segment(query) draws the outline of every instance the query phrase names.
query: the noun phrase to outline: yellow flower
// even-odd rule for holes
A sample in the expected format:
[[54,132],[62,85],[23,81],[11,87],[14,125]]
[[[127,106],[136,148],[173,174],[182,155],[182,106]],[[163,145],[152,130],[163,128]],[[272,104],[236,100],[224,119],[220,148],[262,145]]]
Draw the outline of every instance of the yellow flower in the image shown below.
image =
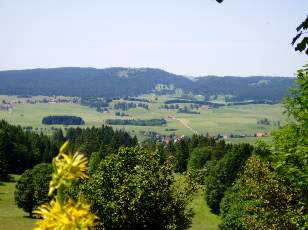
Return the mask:
[[87,170],[87,158],[78,152],[73,155],[71,153],[67,153],[68,145],[68,141],[63,144],[57,157],[54,158],[53,163],[54,173],[53,171],[52,179],[50,183],[49,196],[57,189],[58,189],[61,184],[66,185],[70,185],[71,181],[77,178],[79,178],[83,179],[87,178],[86,172]]
[[90,205],[86,204],[84,200],[80,199],[76,202],[70,199],[69,199],[61,205],[61,204],[56,198],[49,203],[51,204],[43,205],[32,213],[42,216],[42,220],[37,221],[37,226],[34,230],[47,230],[51,229],[66,230],[83,229],[87,229],[95,225],[95,221],[99,219],[95,215],[90,212]]

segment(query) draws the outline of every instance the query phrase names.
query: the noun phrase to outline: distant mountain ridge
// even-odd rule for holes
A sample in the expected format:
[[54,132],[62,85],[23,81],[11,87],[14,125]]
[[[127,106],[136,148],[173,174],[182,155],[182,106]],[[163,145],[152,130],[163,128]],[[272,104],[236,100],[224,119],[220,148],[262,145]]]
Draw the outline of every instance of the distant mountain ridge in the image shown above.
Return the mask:
[[186,93],[191,92],[195,94],[209,95],[214,95],[225,94],[234,95],[234,100],[266,100],[279,101],[287,92],[289,87],[293,85],[295,78],[281,77],[225,77],[209,76],[190,79],[184,76],[173,74],[160,69],[148,68],[128,68],[116,67],[103,69],[71,67],[65,67],[61,68],[17,70],[0,71],[0,94],[11,95],[57,95],[87,97],[116,97],[135,96],[152,92],[157,84],[172,85],[176,88],[180,88]]

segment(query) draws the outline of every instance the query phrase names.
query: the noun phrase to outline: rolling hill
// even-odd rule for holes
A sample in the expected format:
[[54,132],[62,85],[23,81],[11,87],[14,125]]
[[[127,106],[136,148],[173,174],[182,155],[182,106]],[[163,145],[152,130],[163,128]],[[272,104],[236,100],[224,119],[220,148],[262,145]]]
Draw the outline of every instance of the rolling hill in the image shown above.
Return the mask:
[[280,77],[227,77],[209,76],[190,79],[184,76],[173,74],[160,69],[146,68],[122,68],[118,67],[102,69],[88,68],[67,67],[63,68],[37,69],[0,71],[0,94],[11,95],[57,95],[87,97],[105,97],[109,98],[131,96],[135,96],[152,92],[157,84],[170,85],[181,89],[186,93],[190,92],[209,96],[222,94],[227,95],[233,95],[232,100],[238,101],[249,100],[264,100],[279,101],[286,94],[289,87],[294,84],[294,78]]

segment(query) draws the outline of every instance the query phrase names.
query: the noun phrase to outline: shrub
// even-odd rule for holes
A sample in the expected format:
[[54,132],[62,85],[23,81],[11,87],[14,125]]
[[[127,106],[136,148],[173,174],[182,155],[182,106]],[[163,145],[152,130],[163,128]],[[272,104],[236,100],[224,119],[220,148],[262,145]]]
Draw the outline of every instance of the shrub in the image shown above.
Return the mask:
[[243,174],[233,187],[226,194],[222,202],[221,207],[223,221],[220,226],[220,229],[306,229],[308,221],[307,210],[302,202],[300,202],[297,189],[278,175],[271,167],[269,163],[264,163],[252,156],[248,161]]
[[29,213],[31,217],[33,209],[39,205],[48,201],[48,196],[49,182],[51,179],[52,168],[51,164],[42,163],[37,165],[32,169],[26,170],[21,176],[16,185],[16,189],[14,194],[16,203],[18,207],[23,209],[24,211]]

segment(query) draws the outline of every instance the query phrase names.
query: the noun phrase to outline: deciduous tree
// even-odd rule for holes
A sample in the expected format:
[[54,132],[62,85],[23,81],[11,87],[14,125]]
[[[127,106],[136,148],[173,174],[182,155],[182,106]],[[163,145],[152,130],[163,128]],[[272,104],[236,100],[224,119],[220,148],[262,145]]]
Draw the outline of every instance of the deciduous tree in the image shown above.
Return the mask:
[[149,152],[139,147],[135,148],[122,148],[115,154],[108,155],[105,159],[101,161],[100,166],[85,184],[81,186],[81,190],[86,199],[93,204],[92,209],[100,218],[101,222],[101,227],[108,230],[113,229],[188,229],[191,223],[192,211],[188,206],[190,202],[193,187],[186,181],[181,181],[180,185],[176,183],[171,164],[160,165],[160,156],[154,152]]

